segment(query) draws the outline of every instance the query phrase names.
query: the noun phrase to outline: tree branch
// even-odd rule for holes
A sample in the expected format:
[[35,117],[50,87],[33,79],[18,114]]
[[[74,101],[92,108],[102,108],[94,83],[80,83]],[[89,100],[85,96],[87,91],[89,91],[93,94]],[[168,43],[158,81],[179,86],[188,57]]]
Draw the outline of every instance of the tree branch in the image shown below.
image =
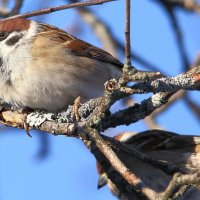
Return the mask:
[[[13,17],[9,17],[9,19],[17,18],[21,17],[19,18],[27,18],[40,15],[47,14],[58,11],[63,10],[74,8],[76,8],[84,6],[89,6],[102,4],[108,2],[115,1],[117,0],[90,0],[92,1],[79,2],[66,5],[56,6],[57,7],[46,8],[39,10],[34,11],[22,14],[11,16]],[[1,19],[4,20],[6,19]]]

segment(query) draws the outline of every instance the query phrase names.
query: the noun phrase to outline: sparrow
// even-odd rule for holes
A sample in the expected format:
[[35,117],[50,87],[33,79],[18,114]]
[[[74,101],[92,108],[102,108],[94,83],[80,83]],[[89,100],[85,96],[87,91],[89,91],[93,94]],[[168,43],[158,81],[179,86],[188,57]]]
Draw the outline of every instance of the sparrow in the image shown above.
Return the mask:
[[80,96],[82,101],[86,101],[92,98],[102,96],[104,89],[104,83],[113,78],[117,79],[121,76],[122,63],[110,54],[103,50],[77,38],[62,30],[50,25],[22,18],[14,18],[0,21],[0,99],[4,102],[8,103],[16,107],[23,108],[27,108],[44,110],[50,112],[57,112],[62,110],[74,102],[75,98]]
[[[127,132],[117,135],[115,139],[120,141],[126,145],[130,148],[137,150],[145,154],[154,159],[159,160],[164,160],[174,164],[188,173],[194,173],[200,171],[200,137],[196,136],[188,135],[179,135],[171,132],[160,130],[150,130],[139,133],[135,133]],[[161,198],[169,183],[172,179],[172,176],[165,173],[159,169],[152,166],[152,165],[143,162],[128,154],[118,151],[120,152],[116,152],[122,162],[141,180],[141,184],[142,190],[147,199],[153,200]],[[112,181],[108,177],[106,173],[102,168],[100,164],[97,161],[97,170],[100,176],[98,183],[98,189],[102,187],[107,184],[112,193],[119,199],[124,200],[131,200],[129,199],[139,200],[135,193],[120,191]],[[183,195],[181,198],[183,200],[199,200],[200,196],[200,187],[190,187]]]

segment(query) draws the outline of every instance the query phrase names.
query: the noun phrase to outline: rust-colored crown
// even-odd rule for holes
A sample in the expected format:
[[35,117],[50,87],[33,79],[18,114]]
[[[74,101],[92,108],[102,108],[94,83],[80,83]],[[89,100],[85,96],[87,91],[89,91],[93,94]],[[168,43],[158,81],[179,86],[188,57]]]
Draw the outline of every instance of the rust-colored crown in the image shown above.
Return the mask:
[[0,31],[10,32],[17,31],[27,30],[29,28],[30,24],[30,20],[22,18],[13,18],[15,19],[11,19],[0,21]]

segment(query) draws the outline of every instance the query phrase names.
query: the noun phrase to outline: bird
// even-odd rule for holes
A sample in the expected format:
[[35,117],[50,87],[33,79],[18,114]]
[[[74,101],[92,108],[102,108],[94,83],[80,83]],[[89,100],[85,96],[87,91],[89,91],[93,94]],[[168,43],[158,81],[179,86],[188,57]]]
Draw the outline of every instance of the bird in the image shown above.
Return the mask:
[[[120,134],[115,137],[116,140],[121,141],[125,145],[130,148],[141,152],[156,160],[162,160],[167,161],[173,164],[187,172],[187,174],[192,174],[200,172],[200,137],[192,135],[181,135],[171,132],[162,130],[158,130],[149,130],[138,133],[129,132],[125,132]],[[151,200],[160,199],[164,193],[166,189],[173,177],[172,175],[167,174],[161,170],[152,166],[151,164],[145,163],[131,155],[120,151],[117,151],[116,153],[121,161],[130,169],[133,174],[140,179],[142,191],[147,198]],[[137,196],[135,192],[126,192],[122,191],[111,181],[99,162],[97,162],[97,170],[99,174],[98,189],[102,188],[106,184],[111,191],[113,195],[122,200],[140,200],[140,197]],[[187,200],[191,199],[194,200],[199,200],[200,194],[200,186],[198,187],[191,187],[182,195],[181,200]]]
[[118,79],[121,75],[122,68],[123,64],[117,59],[107,52],[84,41],[79,39],[60,29],[51,25],[23,18],[15,18],[0,20],[0,100],[18,108],[26,108],[44,110],[50,112],[57,112],[61,111],[69,105],[73,103],[76,97],[80,96],[83,102],[93,98],[102,96],[104,89],[104,83],[113,78]]

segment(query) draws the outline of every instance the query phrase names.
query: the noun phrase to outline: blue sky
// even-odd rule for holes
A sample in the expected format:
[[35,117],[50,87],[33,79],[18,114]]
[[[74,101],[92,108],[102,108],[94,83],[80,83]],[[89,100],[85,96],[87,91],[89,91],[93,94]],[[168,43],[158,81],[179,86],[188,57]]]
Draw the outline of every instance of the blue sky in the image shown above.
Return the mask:
[[[79,140],[62,136],[48,136],[49,142],[49,155],[44,159],[38,159],[38,152],[41,147],[41,138],[43,133],[32,131],[32,139],[26,136],[25,131],[1,126],[0,132],[0,200],[27,200],[44,199],[53,200],[57,199],[62,200],[76,200],[80,199],[87,200],[100,200],[104,199],[109,200],[115,199],[106,187],[98,191],[97,188],[97,181],[98,177],[95,166],[95,159]],[[154,1],[146,0],[132,1],[131,34],[131,39],[132,49],[157,66],[164,72],[169,75],[176,75],[182,72],[182,64],[170,23],[166,15],[160,7]],[[183,133],[188,133],[199,134],[199,122],[185,105],[181,99],[156,119],[167,130]],[[120,0],[115,2],[91,7],[105,22],[109,24],[114,35],[120,40],[124,41],[125,9],[124,1]],[[190,61],[192,62],[199,51],[199,46],[200,42],[199,35],[200,19],[197,15],[191,14],[178,10],[177,14],[185,40],[185,44]],[[74,25],[80,27],[81,20],[75,11],[73,9],[33,18],[36,20],[46,22],[66,30],[73,30]],[[30,0],[24,2],[22,12],[26,12],[47,5],[57,5],[64,4],[66,1],[49,1]],[[102,45],[89,26],[82,24],[80,29],[84,33],[77,36],[99,47]],[[117,129],[108,131],[108,134],[117,133],[124,130],[141,131],[147,128],[141,121],[128,127],[122,126]],[[194,98],[199,99],[199,92],[190,93]],[[146,68],[133,61],[138,70]],[[142,94],[142,98],[137,96],[138,100],[149,97]],[[125,59],[119,55],[122,62]]]

